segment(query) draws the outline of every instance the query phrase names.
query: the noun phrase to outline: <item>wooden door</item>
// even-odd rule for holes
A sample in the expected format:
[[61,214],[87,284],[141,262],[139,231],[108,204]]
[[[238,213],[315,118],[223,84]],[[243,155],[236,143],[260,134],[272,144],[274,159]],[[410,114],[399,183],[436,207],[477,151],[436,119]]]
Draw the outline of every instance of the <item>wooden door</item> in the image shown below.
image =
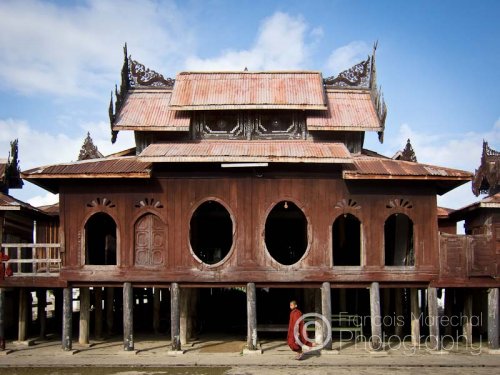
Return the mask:
[[146,214],[138,220],[135,226],[135,265],[144,266],[156,266],[164,264],[165,255],[167,250],[166,237],[166,227],[156,215],[152,214]]

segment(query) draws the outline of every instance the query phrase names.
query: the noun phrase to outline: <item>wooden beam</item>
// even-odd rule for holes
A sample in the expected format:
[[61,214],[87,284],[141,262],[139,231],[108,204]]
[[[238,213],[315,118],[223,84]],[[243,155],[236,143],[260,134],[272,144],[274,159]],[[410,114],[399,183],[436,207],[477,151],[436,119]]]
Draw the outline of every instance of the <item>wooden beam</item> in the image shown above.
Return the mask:
[[257,350],[257,327],[256,294],[256,290],[255,283],[247,283],[246,289],[247,305],[247,350]]
[[432,287],[428,287],[427,292],[428,307],[429,327],[429,333],[430,349],[435,350],[440,350],[440,343],[439,322],[437,294],[437,288]]
[[[328,282],[323,282],[321,288],[322,314],[329,322],[331,319],[332,312],[331,309],[331,284]],[[324,350],[332,350],[332,339],[330,334],[328,341],[328,331],[332,332],[331,331],[330,327],[327,327],[326,324],[322,324],[323,328],[322,330],[324,333],[323,342],[325,343],[323,349]]]
[[180,332],[180,291],[178,283],[171,283],[171,345],[172,351],[181,351]]
[[22,342],[27,340],[27,330],[28,322],[27,324],[28,312],[28,293],[26,288],[19,288],[19,305],[18,328],[18,342]]
[[72,312],[73,314],[72,307],[72,287],[68,287],[63,289],[63,320],[62,343],[62,349],[66,351],[72,351]]
[[36,293],[37,297],[37,319],[39,323],[39,338],[43,340],[46,336],[46,330],[47,312],[46,314],[47,298],[46,300],[47,293],[46,289],[37,289]]
[[472,321],[472,311],[473,295],[469,289],[464,289],[463,294],[464,292],[464,309],[463,313],[464,315],[463,332],[462,334],[465,341],[466,348],[472,346],[472,326],[473,328]]
[[380,311],[380,299],[379,282],[372,282],[370,289],[370,304],[371,326],[371,348],[374,350],[381,350],[383,347],[381,318]]
[[132,283],[126,281],[123,285],[123,333],[124,337],[123,342],[123,347],[125,351],[134,351],[133,323],[133,308],[134,304]]
[[488,290],[488,340],[489,348],[495,350],[499,349],[499,288],[492,288]]
[[94,307],[95,311],[94,334],[95,339],[102,339],[102,335],[103,331],[102,329],[103,325],[103,310],[102,305],[103,297],[102,288],[97,286],[94,290],[94,298],[95,296]]
[[90,291],[88,287],[80,287],[80,304],[79,327],[79,344],[84,345],[88,345],[89,343],[90,309]]
[[0,288],[0,351],[6,350],[5,349],[5,290],[2,288]]
[[419,290],[416,288],[411,288],[410,291],[411,317],[411,342],[413,347],[418,347],[420,343],[420,314],[421,310],[420,310],[418,294],[419,294]]

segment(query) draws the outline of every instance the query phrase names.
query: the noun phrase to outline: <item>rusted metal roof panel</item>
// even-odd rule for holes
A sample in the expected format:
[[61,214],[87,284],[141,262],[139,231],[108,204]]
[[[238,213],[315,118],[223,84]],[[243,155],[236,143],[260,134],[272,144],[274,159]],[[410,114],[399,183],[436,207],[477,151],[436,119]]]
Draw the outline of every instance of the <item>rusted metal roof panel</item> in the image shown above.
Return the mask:
[[334,91],[327,91],[328,111],[316,111],[308,113],[306,121],[308,130],[325,130],[329,131],[333,130],[356,131],[383,131],[383,126],[379,120],[370,92],[366,90],[338,90]]
[[291,163],[352,163],[351,155],[343,143],[335,143],[304,141],[238,141],[234,140],[228,141],[209,141],[153,144],[148,146],[139,156],[141,160],[159,162],[268,162]]
[[7,165],[7,161],[0,160],[0,179],[2,179],[5,175],[5,173]]
[[354,158],[354,169],[343,171],[344,179],[371,178],[393,178],[397,177],[402,178],[414,178],[419,177],[429,179],[449,179],[472,180],[472,173],[465,171],[454,169],[398,160],[372,157],[362,155]]
[[22,209],[33,211],[38,213],[42,212],[38,209],[25,202],[19,200],[7,194],[0,193],[0,211],[19,211]]
[[321,73],[317,72],[210,72],[204,73],[184,72],[178,74],[170,103],[173,108],[189,110],[270,109],[304,109],[327,110]]
[[22,177],[28,180],[38,178],[117,178],[130,177],[139,178],[141,177],[146,178],[150,176],[151,168],[151,163],[140,161],[135,157],[120,157],[122,158],[104,159],[94,159],[69,163],[36,168],[23,172]]
[[113,130],[128,130],[151,131],[189,131],[190,119],[190,114],[187,112],[174,110],[169,107],[170,100],[172,95],[171,91],[157,89],[155,90],[133,90],[129,91],[123,105],[119,111],[115,122],[113,126]]

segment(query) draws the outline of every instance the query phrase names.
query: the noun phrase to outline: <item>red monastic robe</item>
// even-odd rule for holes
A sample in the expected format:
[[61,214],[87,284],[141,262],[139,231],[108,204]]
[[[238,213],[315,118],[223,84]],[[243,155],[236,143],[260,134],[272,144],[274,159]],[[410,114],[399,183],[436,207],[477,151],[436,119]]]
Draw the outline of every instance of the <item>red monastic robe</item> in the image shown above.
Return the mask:
[[[298,352],[302,350],[300,345],[295,341],[294,332],[294,328],[297,321],[302,315],[301,311],[297,307],[290,312],[290,317],[288,331],[287,342],[290,348],[294,351]],[[307,335],[305,338],[303,334],[304,325],[304,321],[302,319],[299,324],[299,331],[298,336],[301,343],[312,347],[312,343],[307,340]]]

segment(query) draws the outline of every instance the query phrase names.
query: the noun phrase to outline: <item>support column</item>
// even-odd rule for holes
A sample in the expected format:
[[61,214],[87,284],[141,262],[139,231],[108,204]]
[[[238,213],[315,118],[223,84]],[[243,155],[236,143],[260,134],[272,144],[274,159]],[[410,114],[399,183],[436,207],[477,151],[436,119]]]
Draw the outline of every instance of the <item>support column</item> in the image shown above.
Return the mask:
[[176,352],[181,351],[180,332],[180,291],[178,283],[171,283],[171,341],[172,351]]
[[419,304],[419,300],[418,296],[419,290],[416,288],[411,288],[410,291],[411,317],[411,340],[412,346],[417,347],[420,345],[420,316],[421,312]]
[[[323,282],[321,288],[322,313],[322,314],[327,320],[331,322],[331,286],[329,282]],[[322,329],[324,337],[323,338],[324,346],[323,350],[332,350],[332,340],[331,335],[328,335],[329,331],[331,334],[331,328],[326,325],[322,323],[323,329]]]
[[106,314],[106,325],[107,333],[108,337],[112,336],[114,328],[114,289],[113,287],[110,287],[106,288],[106,300],[105,304]]
[[102,339],[103,316],[102,299],[103,301],[102,288],[100,287],[96,287],[98,288],[94,288],[94,295],[95,299],[94,304],[95,314],[94,335],[95,339]]
[[[322,300],[321,293],[322,289],[320,288],[315,288],[314,291],[314,312],[318,314],[322,314]],[[316,327],[315,336],[315,341],[318,345],[323,343],[323,339],[327,337],[324,334],[324,329],[323,324],[321,324]]]
[[247,283],[246,289],[247,303],[247,350],[257,350],[257,338],[258,340],[257,331],[257,323],[256,300],[256,288],[254,283]]
[[370,288],[370,303],[371,325],[371,345],[373,350],[381,350],[383,346],[382,337],[382,331],[380,309],[380,299],[379,282],[372,282]]
[[488,341],[489,349],[498,350],[499,348],[499,288],[492,288],[488,290]]
[[403,303],[405,302],[404,293],[404,289],[400,288],[396,288],[394,291],[395,296],[394,300],[395,310],[396,321],[394,323],[394,327],[395,329],[394,334],[400,338],[403,338],[403,330],[404,326],[402,322],[405,320],[399,319],[403,317]]
[[191,334],[189,330],[189,324],[190,316],[189,305],[191,294],[191,289],[187,288],[183,288],[180,292],[180,336],[181,346],[187,344]]
[[473,296],[470,290],[466,289],[464,292],[464,314],[463,335],[465,342],[466,347],[470,347],[472,344],[472,310]]
[[440,343],[439,322],[438,307],[437,288],[433,287],[428,287],[427,291],[428,307],[429,329],[430,349],[436,350],[440,350]]
[[18,328],[18,341],[23,342],[27,340],[27,330],[28,308],[28,291],[24,288],[19,288],[19,305]]
[[88,287],[80,287],[80,305],[79,328],[79,344],[84,345],[89,345],[89,331],[90,309],[90,291]]
[[134,304],[133,295],[133,290],[131,282],[125,282],[123,285],[123,336],[124,334],[123,343],[123,347],[125,351],[134,351],[133,325],[133,302]]
[[40,332],[39,333],[39,338],[43,340],[46,336],[46,308],[47,302],[46,297],[47,293],[46,289],[39,289],[36,291],[37,299],[37,318],[39,325]]
[[160,329],[160,317],[161,295],[161,290],[155,286],[154,290],[153,301],[153,327],[155,334],[158,334]]
[[0,288],[0,351],[6,350],[5,349],[5,290],[2,288]]
[[[450,288],[446,288],[445,291],[444,311],[444,315],[449,319],[452,317],[453,313],[453,308],[454,300],[453,295],[454,297],[454,290]],[[446,324],[444,330],[444,334],[447,336],[451,336],[453,335],[452,328],[452,324]]]
[[62,342],[62,349],[66,351],[72,351],[72,312],[73,314],[72,307],[72,287],[68,287],[63,289],[63,319]]

